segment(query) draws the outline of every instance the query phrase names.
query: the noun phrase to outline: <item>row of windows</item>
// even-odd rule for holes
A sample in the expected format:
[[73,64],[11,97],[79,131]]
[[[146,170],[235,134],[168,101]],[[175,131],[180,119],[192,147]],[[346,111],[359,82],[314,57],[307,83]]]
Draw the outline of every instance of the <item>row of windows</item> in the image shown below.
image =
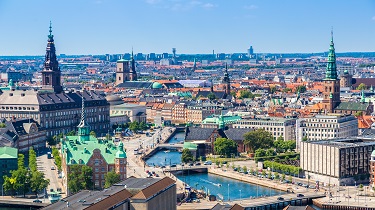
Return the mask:
[[35,108],[33,107],[12,107],[4,106],[6,107],[2,106],[1,109],[4,110],[35,110]]

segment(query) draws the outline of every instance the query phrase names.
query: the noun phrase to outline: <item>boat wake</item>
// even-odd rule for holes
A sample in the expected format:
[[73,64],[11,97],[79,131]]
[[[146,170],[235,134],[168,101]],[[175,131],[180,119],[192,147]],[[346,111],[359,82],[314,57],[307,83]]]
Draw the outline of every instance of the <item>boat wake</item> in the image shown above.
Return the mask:
[[202,181],[213,185],[219,187],[221,187],[221,184],[219,183],[210,182],[210,181],[203,179],[199,179]]

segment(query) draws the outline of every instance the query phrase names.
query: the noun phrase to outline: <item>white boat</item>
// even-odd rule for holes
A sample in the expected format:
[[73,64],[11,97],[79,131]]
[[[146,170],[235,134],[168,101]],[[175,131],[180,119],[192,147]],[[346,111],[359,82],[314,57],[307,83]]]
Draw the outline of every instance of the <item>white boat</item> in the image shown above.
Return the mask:
[[171,152],[168,150],[163,151],[166,153],[167,153]]

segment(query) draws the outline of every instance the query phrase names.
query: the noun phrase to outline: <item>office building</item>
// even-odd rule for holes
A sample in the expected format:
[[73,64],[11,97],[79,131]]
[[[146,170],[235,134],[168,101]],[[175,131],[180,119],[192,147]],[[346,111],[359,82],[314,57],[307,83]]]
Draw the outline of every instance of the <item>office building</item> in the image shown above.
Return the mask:
[[[305,172],[305,177],[310,176],[311,179],[322,183],[334,185],[354,185],[355,183],[356,177],[358,177],[357,183],[362,181],[363,183],[368,182],[366,177],[370,172],[370,159],[372,152],[375,148],[375,143],[374,139],[356,137],[358,138],[353,138],[334,140],[311,141],[301,142],[300,166]],[[361,175],[364,179],[360,179]]]
[[259,129],[263,129],[271,133],[276,141],[276,139],[281,136],[286,140],[295,140],[296,138],[296,119],[282,118],[247,118],[236,122],[232,125],[234,129],[235,128],[250,128],[255,130]]
[[318,140],[330,139],[345,138],[359,135],[358,134],[358,120],[353,115],[335,114],[328,114],[326,115],[315,115],[314,117],[301,119],[300,122],[300,130],[301,134],[298,140],[300,142],[304,136],[309,140],[313,141]]

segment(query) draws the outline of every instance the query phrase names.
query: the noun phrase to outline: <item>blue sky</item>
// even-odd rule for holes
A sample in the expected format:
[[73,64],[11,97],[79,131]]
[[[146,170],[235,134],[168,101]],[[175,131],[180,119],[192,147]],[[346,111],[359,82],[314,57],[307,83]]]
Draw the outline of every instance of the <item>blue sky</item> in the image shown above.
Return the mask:
[[375,1],[369,0],[354,1],[348,0],[312,0],[308,1],[294,0],[65,0],[61,1],[53,0],[0,0],[0,55],[44,55],[47,38],[49,21],[52,20],[56,46],[58,53],[71,54],[97,54],[130,52],[133,45],[135,52],[150,53],[171,52],[172,47],[177,47],[177,54],[184,53],[212,53],[212,49],[217,53],[245,52],[251,44],[256,52],[273,52],[277,53],[300,52],[320,52],[328,50],[330,38],[330,30],[333,25],[335,45],[338,52],[362,51],[375,51]]

